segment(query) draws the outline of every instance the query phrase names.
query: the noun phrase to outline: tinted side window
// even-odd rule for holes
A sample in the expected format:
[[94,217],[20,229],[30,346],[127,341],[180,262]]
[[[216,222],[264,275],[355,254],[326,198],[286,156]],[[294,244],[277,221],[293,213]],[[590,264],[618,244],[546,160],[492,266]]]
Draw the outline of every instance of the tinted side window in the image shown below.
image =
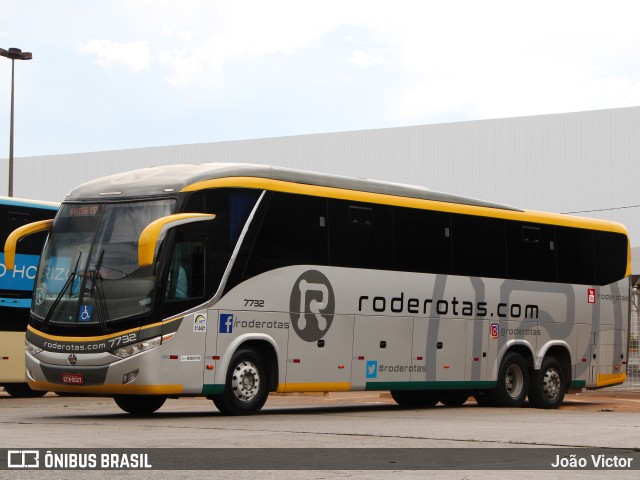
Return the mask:
[[512,221],[507,223],[507,232],[508,278],[526,280],[553,282],[557,280],[556,267],[555,227],[533,224],[524,224]]
[[338,200],[329,200],[330,265],[354,268],[385,269],[393,269],[393,240],[391,207],[383,205],[367,204]]
[[276,192],[272,194],[253,244],[243,276],[245,278],[270,270],[286,266],[306,264],[317,265],[324,265],[328,264],[327,243],[327,223],[326,200],[322,198]]
[[164,290],[164,304],[161,311],[165,315],[173,315],[193,307],[212,297],[219,284],[220,276],[210,274],[215,270],[210,253],[213,236],[202,230],[202,225],[192,224],[179,227],[171,232],[173,247],[161,288]]
[[556,231],[557,245],[558,281],[562,283],[585,284],[595,284],[595,267],[594,232],[587,230],[575,228],[557,227]]
[[195,192],[189,196],[183,209],[184,212],[195,213],[211,213],[216,215],[215,219],[203,226],[197,226],[196,230],[206,229],[209,243],[211,247],[208,255],[209,269],[207,275],[212,278],[216,289],[222,277],[243,227],[255,204],[261,192],[257,190],[245,189],[209,189]]
[[627,266],[628,244],[627,237],[623,234],[611,232],[594,232],[595,236],[596,250],[596,269],[597,283],[600,285],[606,285],[624,278]]
[[452,215],[453,262],[455,275],[491,277],[500,278],[506,277],[505,221],[497,219],[464,215]]
[[195,241],[182,241],[176,242],[170,266],[165,297],[166,301],[180,301],[195,298],[205,299],[205,268],[206,262],[205,249],[205,245],[203,241]]
[[451,234],[450,215],[446,213],[433,211],[398,207],[393,210],[394,224],[394,253],[396,270],[430,273],[437,273],[450,274],[452,269],[451,258]]

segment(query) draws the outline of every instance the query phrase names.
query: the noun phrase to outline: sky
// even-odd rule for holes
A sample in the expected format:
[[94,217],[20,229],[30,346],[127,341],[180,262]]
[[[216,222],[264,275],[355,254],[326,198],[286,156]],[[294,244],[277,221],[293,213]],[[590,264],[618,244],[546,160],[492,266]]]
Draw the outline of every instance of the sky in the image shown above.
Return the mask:
[[[32,61],[15,61],[15,122],[14,153],[15,157],[85,152],[394,127],[625,107],[640,105],[640,1],[542,0],[534,2],[481,0],[416,1],[338,0],[179,0],[1,0],[0,47],[33,52]],[[0,158],[8,158],[11,74],[11,61],[0,57]]]

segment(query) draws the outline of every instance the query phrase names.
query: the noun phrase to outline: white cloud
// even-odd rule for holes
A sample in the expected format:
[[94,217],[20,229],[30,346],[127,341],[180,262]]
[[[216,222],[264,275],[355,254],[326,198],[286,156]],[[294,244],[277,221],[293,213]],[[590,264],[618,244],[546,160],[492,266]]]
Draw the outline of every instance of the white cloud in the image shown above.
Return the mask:
[[442,118],[455,119],[490,118],[639,105],[640,69],[635,60],[640,34],[632,25],[640,12],[640,4],[625,2],[604,5],[597,2],[554,2],[542,1],[526,6],[512,2],[452,2],[435,6],[426,2],[422,12],[418,9],[405,16],[388,32],[388,47],[393,46],[400,67],[406,74],[406,81],[400,95],[391,106],[396,121],[403,124],[437,121]]
[[[273,56],[277,70],[274,81],[294,81],[303,90],[322,79],[327,84],[350,85],[339,62],[368,70],[366,87],[379,91],[389,88],[388,104],[380,103],[379,117],[400,124],[456,118],[463,119],[523,115],[640,104],[640,67],[635,60],[640,32],[635,26],[640,4],[625,0],[606,5],[592,0],[541,1],[530,5],[505,0],[433,2],[401,0],[392,3],[382,0],[326,0],[319,2],[244,0],[182,0],[180,4],[167,0],[133,0],[127,3],[128,19],[150,42],[89,41],[80,50],[94,57],[97,64],[106,68],[122,68],[137,72],[156,66],[170,85],[213,89],[234,84],[240,75],[260,93],[260,74],[248,82],[245,73],[257,64],[264,66]],[[312,63],[317,69],[304,68]]]
[[118,67],[135,72],[140,72],[149,68],[150,58],[149,46],[148,42],[142,41],[137,41],[125,43],[121,43],[108,40],[92,40],[80,46],[79,51],[83,53],[96,56],[94,62],[102,68]]
[[[231,61],[244,61],[271,55],[294,56],[340,26],[360,22],[361,11],[367,11],[369,3],[359,0],[345,3],[334,0],[327,0],[322,3],[309,3],[296,0],[284,0],[269,2],[252,0],[238,1],[203,2],[197,1],[186,1],[186,9],[192,13],[188,15],[182,14],[176,19],[172,4],[161,4],[161,8],[155,11],[155,20],[167,32],[186,30],[182,25],[188,25],[188,30],[198,32],[178,45],[166,45],[158,50],[158,59],[172,71],[165,77],[171,84],[186,86],[195,81],[208,69],[216,75]],[[173,17],[169,17],[170,12],[174,12]]]
[[362,51],[355,51],[352,55],[345,60],[345,64],[352,64],[362,68],[368,68],[373,66],[382,64],[386,63],[382,57],[378,56],[374,56],[366,53]]
[[194,79],[200,75],[205,67],[207,60],[213,63],[213,58],[203,53],[201,49],[196,49],[188,52],[183,50],[179,51],[163,50],[157,53],[156,57],[161,64],[170,66],[172,73],[166,76],[165,79],[169,84],[180,87],[184,87],[190,85]]
[[173,38],[185,41],[191,41],[195,36],[194,32],[186,30],[175,31],[170,28],[162,28],[162,35],[169,38]]

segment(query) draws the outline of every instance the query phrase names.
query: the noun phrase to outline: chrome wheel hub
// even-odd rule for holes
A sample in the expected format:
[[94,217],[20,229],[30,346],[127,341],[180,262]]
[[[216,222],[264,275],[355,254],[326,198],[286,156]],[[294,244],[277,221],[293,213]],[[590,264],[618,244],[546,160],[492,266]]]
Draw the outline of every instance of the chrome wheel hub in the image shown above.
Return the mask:
[[519,366],[515,365],[510,365],[506,372],[505,384],[507,392],[511,398],[518,398],[522,393],[524,386],[524,376],[522,371]]
[[255,397],[259,390],[260,386],[260,380],[259,373],[255,365],[248,361],[244,361],[237,365],[233,373],[231,385],[233,392],[237,399],[244,402],[249,402]]
[[543,382],[543,392],[545,397],[550,400],[554,400],[560,394],[561,390],[561,378],[557,370],[553,369],[550,369],[545,372]]

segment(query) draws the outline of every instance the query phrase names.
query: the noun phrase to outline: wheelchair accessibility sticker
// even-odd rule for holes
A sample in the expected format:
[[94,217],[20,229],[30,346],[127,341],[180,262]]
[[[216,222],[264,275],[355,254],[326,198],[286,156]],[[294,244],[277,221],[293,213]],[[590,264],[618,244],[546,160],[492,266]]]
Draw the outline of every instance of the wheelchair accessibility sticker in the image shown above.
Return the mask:
[[89,322],[91,319],[93,306],[87,305],[83,305],[81,308],[78,318],[78,321],[83,322]]

